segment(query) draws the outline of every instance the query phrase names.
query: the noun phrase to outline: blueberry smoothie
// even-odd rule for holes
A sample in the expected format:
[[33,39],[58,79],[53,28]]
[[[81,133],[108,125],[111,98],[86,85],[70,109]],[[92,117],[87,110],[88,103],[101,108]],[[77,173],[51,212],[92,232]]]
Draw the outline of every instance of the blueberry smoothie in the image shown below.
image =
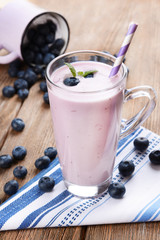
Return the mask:
[[76,76],[78,83],[70,85],[65,83],[65,80],[72,78],[68,66],[64,65],[53,72],[51,76],[51,80],[57,87],[54,88],[48,87],[50,103],[54,127],[54,134],[58,151],[61,166],[64,179],[69,183],[82,186],[97,186],[107,181],[110,182],[112,174],[120,129],[121,109],[123,101],[123,84],[119,84],[121,77],[121,72],[113,79],[107,78],[112,67],[104,63],[91,61],[71,62],[77,72],[85,72],[93,70],[94,74],[89,74],[85,77],[81,76]]

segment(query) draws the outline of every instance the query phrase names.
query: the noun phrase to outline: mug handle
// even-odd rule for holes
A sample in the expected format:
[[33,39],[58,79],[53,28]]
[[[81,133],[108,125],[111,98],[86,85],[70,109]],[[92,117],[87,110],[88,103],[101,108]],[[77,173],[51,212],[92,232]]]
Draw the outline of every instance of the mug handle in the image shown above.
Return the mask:
[[147,102],[145,106],[134,116],[128,120],[123,121],[121,124],[121,131],[119,140],[125,137],[131,133],[135,130],[141,125],[142,125],[145,120],[147,119],[154,109],[156,105],[156,93],[154,89],[152,87],[148,86],[138,86],[140,87],[135,87],[130,89],[126,89],[124,95],[124,103],[132,99],[133,99],[141,97],[146,97],[148,101]]
[[[6,55],[0,56],[0,64],[7,64],[11,62],[17,58],[19,57],[17,53],[13,52],[10,53]],[[0,45],[0,50],[4,48],[2,47],[4,46]]]

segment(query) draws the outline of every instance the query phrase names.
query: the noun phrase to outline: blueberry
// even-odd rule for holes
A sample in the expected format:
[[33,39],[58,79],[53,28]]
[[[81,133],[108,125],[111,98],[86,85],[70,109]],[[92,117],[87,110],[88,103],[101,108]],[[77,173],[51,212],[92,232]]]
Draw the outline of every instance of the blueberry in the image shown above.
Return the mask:
[[39,86],[40,86],[40,90],[44,92],[45,92],[49,91],[47,90],[47,86],[46,81],[42,81]]
[[25,147],[21,146],[18,146],[14,148],[12,152],[12,154],[15,160],[23,160],[25,157],[27,153],[27,151]]
[[156,165],[160,165],[160,150],[154,150],[149,154],[149,158],[151,162],[152,163]]
[[47,45],[43,45],[45,46],[41,47],[41,53],[44,54],[48,53],[49,51],[49,46]]
[[57,28],[56,24],[51,20],[47,20],[47,23],[51,32],[54,33],[56,32]]
[[24,129],[25,125],[25,124],[22,119],[18,118],[16,118],[12,120],[11,125],[14,130],[20,132]]
[[37,27],[38,32],[44,35],[45,35],[49,34],[50,30],[48,25],[46,24],[39,24]]
[[24,49],[23,52],[24,58],[27,63],[32,63],[34,61],[35,55],[34,51],[29,49]]
[[22,61],[19,59],[17,59],[13,61],[9,64],[9,68],[14,69],[14,68],[19,69],[20,69],[20,68],[22,65]]
[[73,86],[77,85],[80,81],[80,80],[74,77],[70,77],[65,79],[64,79],[63,83],[68,86]]
[[25,177],[27,175],[27,171],[26,167],[22,166],[18,166],[14,168],[13,173],[14,176],[21,179]]
[[46,37],[46,42],[49,43],[53,43],[55,39],[55,34],[51,33],[49,33]]
[[32,28],[30,28],[27,33],[27,36],[30,41],[32,41],[34,38],[37,32],[36,29]]
[[14,96],[15,92],[15,91],[14,87],[10,86],[6,86],[2,89],[2,93],[4,97],[6,97],[10,98]]
[[49,104],[49,99],[48,92],[45,92],[43,96],[43,99],[45,103]]
[[43,55],[41,53],[37,53],[35,57],[34,62],[38,65],[42,64],[43,62]]
[[50,52],[51,53],[56,57],[60,55],[60,51],[59,50],[54,48],[54,46],[51,46],[49,50]]
[[8,155],[1,155],[0,158],[0,167],[3,168],[8,168],[12,165],[13,161],[13,160],[12,156],[11,156],[7,154]]
[[94,76],[94,74],[92,73],[89,74],[84,77],[87,78],[93,78]]
[[44,46],[45,44],[45,36],[44,36],[41,34],[37,34],[37,35],[34,40],[34,43],[38,45],[40,47]]
[[38,185],[41,190],[45,192],[49,192],[52,191],[53,187],[54,187],[55,183],[54,179],[51,177],[45,176],[43,177],[39,180]]
[[28,48],[29,46],[29,49],[35,53],[40,52],[40,48],[35,44],[33,43],[29,43]]
[[18,71],[18,69],[16,68],[9,68],[8,71],[9,76],[12,77],[17,77]]
[[41,77],[44,78],[45,78],[45,71],[44,69],[41,73]]
[[52,53],[48,53],[46,54],[45,55],[43,61],[43,62],[45,65],[49,64],[49,62],[55,58],[55,54],[54,56]]
[[43,156],[39,158],[35,161],[35,167],[40,170],[44,169],[48,167],[50,163],[50,158],[47,156]]
[[37,74],[41,74],[43,70],[43,67],[38,65],[37,64],[34,68],[34,72]]
[[141,151],[141,152],[147,149],[149,145],[149,140],[147,138],[143,137],[139,137],[135,139],[133,143],[136,149],[137,150]]
[[23,100],[25,100],[28,96],[29,92],[28,89],[20,89],[20,91],[19,89],[17,93],[19,98]]
[[28,68],[25,72],[24,78],[28,83],[29,87],[30,87],[35,84],[35,83],[37,80],[37,76],[35,72],[30,68]]
[[54,48],[60,50],[62,49],[65,43],[65,41],[61,38],[59,38],[55,40],[54,44]]
[[53,160],[53,158],[54,160],[57,154],[57,152],[56,148],[52,147],[48,147],[46,150],[45,148],[44,155],[49,157],[49,158]]
[[135,166],[133,162],[128,160],[124,160],[126,161],[121,161],[118,167],[120,174],[125,177],[128,176],[129,176],[134,172],[135,168]]
[[17,76],[18,78],[22,78],[23,79],[25,72],[24,70],[20,70],[22,71],[18,71]]
[[15,79],[14,86],[15,90],[18,91],[20,89],[24,89],[28,88],[28,82],[26,80],[22,79],[17,79],[16,81]]
[[119,199],[123,197],[126,191],[124,184],[115,182],[116,183],[111,183],[108,188],[109,195],[114,198]]
[[11,195],[15,194],[18,190],[19,186],[18,182],[15,180],[11,180],[7,182],[4,186],[4,191],[6,194],[11,196]]

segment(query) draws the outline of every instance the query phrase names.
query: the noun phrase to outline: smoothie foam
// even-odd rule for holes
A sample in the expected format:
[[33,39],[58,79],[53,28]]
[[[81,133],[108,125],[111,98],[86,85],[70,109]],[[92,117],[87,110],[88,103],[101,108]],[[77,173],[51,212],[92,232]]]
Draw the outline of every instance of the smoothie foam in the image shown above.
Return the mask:
[[64,178],[71,183],[83,186],[94,186],[100,184],[108,179],[111,179],[120,128],[121,110],[121,106],[123,102],[123,92],[124,86],[118,83],[121,78],[121,72],[113,79],[109,79],[108,77],[111,67],[103,63],[90,61],[79,62],[71,63],[75,68],[77,72],[80,71],[97,70],[93,78],[86,78],[80,77],[80,83],[75,86],[70,87],[63,84],[64,79],[71,76],[70,69],[66,66],[61,67],[53,72],[51,79],[58,87],[52,89],[49,87],[49,92],[51,111],[53,116],[54,132],[55,138]]

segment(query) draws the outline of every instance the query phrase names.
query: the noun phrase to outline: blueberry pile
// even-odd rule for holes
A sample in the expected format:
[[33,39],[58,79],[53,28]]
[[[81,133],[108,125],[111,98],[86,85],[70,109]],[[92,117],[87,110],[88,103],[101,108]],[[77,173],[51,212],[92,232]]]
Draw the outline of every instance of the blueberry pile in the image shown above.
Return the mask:
[[52,60],[59,55],[60,55],[61,51],[64,46],[65,42],[62,38],[57,38],[56,40],[56,35],[57,27],[55,23],[51,20],[47,20],[45,23],[36,25],[37,26],[31,27],[30,27],[27,33],[27,42],[22,52],[23,57],[28,64],[30,65],[34,65],[45,66]]
[[[10,98],[17,94],[20,99],[24,100],[28,97],[30,88],[34,85],[37,81],[42,79],[44,81],[40,85],[40,90],[44,92],[43,99],[46,104],[50,104],[49,103],[48,93],[46,84],[44,80],[45,78],[45,69],[49,62],[55,58],[55,57],[59,56],[66,42],[61,38],[56,38],[57,25],[51,20],[47,20],[45,23],[34,26],[29,28],[28,32],[26,33],[27,39],[26,43],[22,49],[22,53],[25,63],[19,59],[17,59],[11,63],[10,63],[8,71],[9,76],[17,78],[12,86],[6,86],[2,89],[2,93],[4,97]],[[31,67],[27,67],[28,64]]]

